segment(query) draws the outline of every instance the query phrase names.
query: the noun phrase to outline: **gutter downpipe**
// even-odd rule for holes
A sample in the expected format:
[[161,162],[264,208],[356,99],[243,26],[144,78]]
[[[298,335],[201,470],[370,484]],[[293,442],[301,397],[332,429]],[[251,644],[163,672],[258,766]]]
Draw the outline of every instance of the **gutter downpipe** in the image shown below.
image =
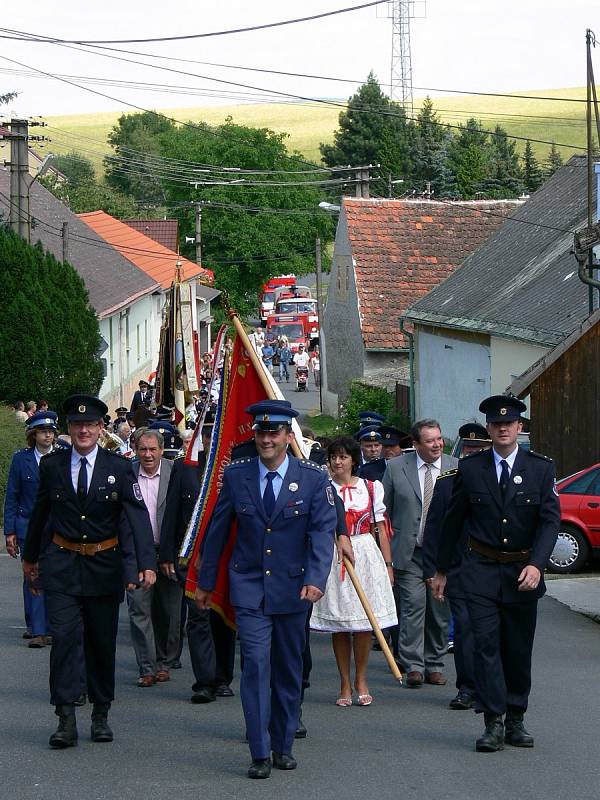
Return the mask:
[[409,344],[409,415],[412,423],[415,419],[415,387],[414,364],[414,334],[405,328],[405,319],[402,315],[400,318],[400,331],[407,337]]

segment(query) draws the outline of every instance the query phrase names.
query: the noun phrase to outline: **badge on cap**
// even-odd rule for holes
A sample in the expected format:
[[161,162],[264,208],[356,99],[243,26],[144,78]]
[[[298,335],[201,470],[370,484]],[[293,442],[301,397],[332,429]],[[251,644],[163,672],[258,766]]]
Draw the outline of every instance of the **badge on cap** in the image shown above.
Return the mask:
[[115,480],[115,476],[111,475],[110,474],[107,478],[107,482],[110,484],[114,484],[116,479]]
[[141,502],[143,501],[143,496],[139,485],[137,482],[133,484],[133,492],[136,499]]
[[504,416],[507,414],[507,408],[505,407],[503,407],[499,409],[501,415]]
[[84,413],[86,412],[86,406],[82,404],[83,405],[79,405],[78,410],[78,412],[83,414]]
[[289,484],[288,488],[290,492],[296,492],[298,489],[299,488],[297,483],[295,482],[293,482]]
[[476,433],[473,431],[472,430],[469,434],[469,438],[471,439],[475,439],[476,437]]
[[331,486],[327,486],[326,489],[327,500],[331,506],[334,506],[334,501],[333,490]]
[[513,478],[513,482],[518,485],[520,485],[522,482],[522,477],[519,475],[515,475]]

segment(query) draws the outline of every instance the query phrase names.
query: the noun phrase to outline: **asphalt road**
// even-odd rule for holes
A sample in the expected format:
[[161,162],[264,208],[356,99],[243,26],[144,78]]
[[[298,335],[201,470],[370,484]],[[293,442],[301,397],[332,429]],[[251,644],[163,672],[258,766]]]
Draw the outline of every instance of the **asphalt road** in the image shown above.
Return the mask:
[[51,752],[46,745],[56,721],[48,702],[47,673],[49,649],[29,650],[21,639],[22,621],[18,564],[2,554],[0,558],[0,625],[2,734],[0,744],[1,797],[16,800],[108,800],[136,797],[145,800],[249,798],[288,798],[292,800],[433,800],[505,800],[511,798],[566,800],[592,800],[598,797],[598,747],[600,627],[548,597],[542,600],[534,661],[534,688],[528,724],[537,741],[532,751],[508,748],[496,754],[475,754],[474,740],[481,730],[481,719],[470,712],[454,712],[446,708],[454,687],[426,687],[413,691],[397,685],[386,670],[380,653],[371,654],[370,688],[375,700],[371,707],[339,709],[333,704],[337,688],[336,669],[327,636],[313,636],[314,670],[303,713],[310,735],[294,747],[300,765],[295,772],[274,772],[269,781],[250,781],[244,776],[249,762],[239,698],[223,699],[204,707],[189,704],[191,677],[188,658],[170,683],[143,690],[135,688],[136,668],[123,612],[117,654],[117,699],[110,716],[116,739],[111,745],[89,742],[89,707],[78,710],[80,741],[78,748]]

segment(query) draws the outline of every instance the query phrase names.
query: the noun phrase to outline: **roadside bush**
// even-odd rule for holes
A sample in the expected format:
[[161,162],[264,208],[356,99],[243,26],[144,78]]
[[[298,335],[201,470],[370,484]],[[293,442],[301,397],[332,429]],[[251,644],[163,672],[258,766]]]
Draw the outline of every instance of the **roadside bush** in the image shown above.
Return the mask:
[[340,406],[339,428],[341,432],[353,435],[357,432],[360,426],[358,413],[365,410],[373,411],[382,414],[387,420],[393,412],[393,395],[382,388],[368,385],[359,381],[352,381],[349,394],[344,404]]

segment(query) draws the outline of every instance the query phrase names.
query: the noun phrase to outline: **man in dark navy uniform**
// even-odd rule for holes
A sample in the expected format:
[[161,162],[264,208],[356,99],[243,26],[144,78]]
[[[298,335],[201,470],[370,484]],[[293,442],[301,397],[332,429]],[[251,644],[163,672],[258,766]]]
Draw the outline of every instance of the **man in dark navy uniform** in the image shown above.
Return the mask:
[[381,447],[381,457],[371,461],[367,461],[360,466],[358,472],[359,476],[368,480],[382,480],[385,471],[386,463],[391,458],[402,455],[404,449],[411,446],[412,442],[410,435],[403,432],[397,428],[392,426],[382,426],[376,429],[376,434],[380,435]]
[[[474,647],[466,600],[460,581],[460,551],[457,547],[454,560],[448,572],[445,593],[449,600],[454,624],[454,633],[453,637],[457,695],[449,702],[449,707],[454,710],[467,710],[473,707],[475,691],[474,670]],[[425,581],[430,587],[435,573],[443,521],[451,499],[453,483],[458,468],[453,468],[440,474],[436,482],[424,529],[423,540],[423,573]],[[484,449],[489,449],[492,443],[485,428],[478,423],[470,422],[460,427],[459,432],[461,439],[461,458]]]
[[292,420],[297,414],[288,401],[268,401],[252,404],[246,411],[253,416],[258,458],[243,459],[226,467],[218,501],[203,544],[196,597],[199,606],[207,609],[215,583],[220,558],[229,536],[233,520],[237,519],[237,536],[229,566],[231,601],[235,611],[244,662],[240,690],[252,760],[248,773],[249,778],[268,778],[271,770],[270,751],[275,768],[288,770],[296,767],[292,746],[299,718],[307,610],[323,595],[331,565],[337,517],[332,489],[324,472],[315,464],[287,455],[287,447],[293,441]]
[[149,407],[151,403],[151,395],[149,383],[143,379],[138,382],[139,389],[134,393],[130,409],[130,413],[134,413],[139,406],[142,405]]
[[73,448],[53,452],[40,461],[40,484],[27,532],[23,556],[24,576],[32,583],[39,575],[45,592],[50,632],[53,638],[50,660],[50,691],[59,721],[58,729],[50,738],[50,747],[57,748],[76,746],[77,738],[74,704],[80,694],[81,659],[79,646],[83,632],[88,696],[93,705],[91,735],[94,742],[112,742],[113,735],[106,719],[114,695],[115,652],[119,606],[124,594],[123,549],[119,544],[121,513],[125,512],[134,541],[130,551],[137,554],[140,584],[149,585],[155,581],[155,557],[150,520],[130,463],[127,459],[98,447],[106,405],[96,397],[77,395],[66,400],[65,409]]
[[476,710],[484,713],[485,731],[475,744],[480,753],[502,750],[505,742],[514,746],[533,747],[533,738],[523,726],[531,684],[531,659],[537,612],[537,601],[545,592],[543,572],[556,541],[560,522],[560,514],[552,461],[547,457],[519,448],[516,437],[523,427],[519,417],[527,408],[518,398],[499,395],[486,398],[478,408],[486,415],[487,429],[493,444],[492,449],[475,454],[459,462],[449,508],[444,521],[437,562],[437,572],[431,584],[436,598],[442,600],[447,577],[460,539],[467,542],[460,572],[474,638]]

